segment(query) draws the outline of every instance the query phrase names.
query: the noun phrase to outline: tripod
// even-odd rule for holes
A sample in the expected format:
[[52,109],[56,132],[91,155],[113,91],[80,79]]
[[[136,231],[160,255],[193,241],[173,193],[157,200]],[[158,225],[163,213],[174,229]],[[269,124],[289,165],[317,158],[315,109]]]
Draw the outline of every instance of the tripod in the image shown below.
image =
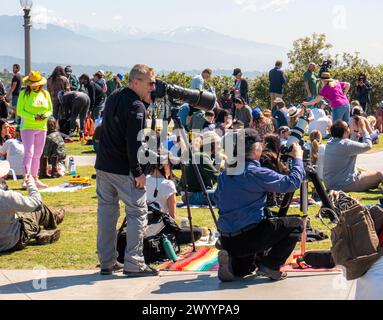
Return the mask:
[[[313,183],[316,190],[319,196],[322,201],[322,211],[327,214],[331,221],[335,221],[338,219],[335,213],[336,211],[334,206],[332,202],[331,202],[323,185],[319,178],[314,166],[307,164],[308,161],[305,161],[305,176],[301,185],[300,190],[300,211],[302,212],[302,216],[304,225],[304,230],[302,234],[302,242],[301,253],[302,257],[306,252],[307,234],[308,206],[308,190],[309,180]],[[286,217],[293,199],[294,193],[289,193],[285,195],[280,208],[278,215],[280,217]]]
[[[188,151],[190,156],[189,160],[200,187],[208,204],[209,209],[212,216],[215,224],[218,230],[219,230],[216,216],[214,210],[201,174],[191,148],[187,134],[180,118],[178,115],[180,109],[175,105],[170,103],[170,117],[167,116],[167,112],[166,103],[165,104],[165,110],[163,120],[165,120],[169,123],[172,119],[174,121],[175,128],[179,130],[181,138],[183,141]],[[185,164],[181,161],[180,165],[181,167],[183,183],[185,188],[185,198],[187,207],[188,217],[190,229],[193,248],[193,252],[197,251],[196,250],[195,243],[195,239],[193,229],[192,216],[190,204],[189,190],[187,178],[186,173],[186,168]],[[152,121],[152,129],[155,128],[156,119],[154,118]]]

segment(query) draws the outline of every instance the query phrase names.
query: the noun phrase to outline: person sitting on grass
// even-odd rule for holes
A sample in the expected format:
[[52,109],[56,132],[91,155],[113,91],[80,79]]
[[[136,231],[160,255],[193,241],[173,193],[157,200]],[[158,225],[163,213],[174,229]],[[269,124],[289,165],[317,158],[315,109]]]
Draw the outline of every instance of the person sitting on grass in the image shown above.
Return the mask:
[[0,148],[0,157],[5,157],[10,164],[11,168],[15,171],[15,175],[20,178],[24,176],[24,168],[23,164],[24,154],[24,146],[21,139],[20,131],[16,129],[15,134],[15,138],[7,140]]
[[[67,154],[64,141],[60,133],[57,121],[52,117],[48,121],[48,128],[47,137],[44,149],[43,154],[40,160],[40,179],[53,178],[61,178],[64,174],[60,167],[65,161]],[[48,175],[47,169],[48,165],[48,159],[52,166],[51,175]]]
[[[219,173],[214,164],[213,158],[219,156],[215,153],[220,149],[220,137],[214,132],[209,131],[204,133],[203,137],[197,137],[195,140],[193,157],[196,162],[208,193],[209,198],[213,205],[215,204],[214,197],[214,185],[216,184]],[[202,189],[198,181],[192,165],[188,163],[185,167],[185,172],[188,188],[190,204],[197,206],[203,206],[208,204]],[[181,189],[185,190],[184,180],[182,177],[180,185]],[[183,195],[182,199],[184,204],[186,205],[186,199]]]
[[[61,209],[54,213],[42,203],[42,199],[36,186],[33,176],[27,176],[26,179],[29,196],[24,196],[13,191],[0,191],[0,252],[12,252],[24,249],[34,239],[37,245],[43,245],[50,244],[59,240],[61,233],[57,226],[62,223],[64,219],[65,211]],[[10,166],[8,161],[0,161],[0,177],[2,178],[8,175]]]
[[370,136],[371,140],[373,144],[377,144],[379,139],[379,131],[374,129],[374,127],[370,125],[370,124],[368,120],[364,115],[363,108],[359,106],[355,106],[352,111],[352,115],[353,119],[350,120],[350,126],[352,134],[352,140],[360,142],[362,142],[363,138],[361,135],[361,133],[358,129],[356,125],[354,120],[363,121]]
[[150,165],[149,176],[147,176],[147,200],[149,204],[155,202],[159,204],[161,211],[170,215],[175,220],[177,216],[176,211],[177,200],[176,199],[177,191],[175,182],[172,180],[172,176],[171,165],[167,164],[159,165]]
[[344,121],[337,121],[331,128],[332,139],[327,143],[324,159],[323,179],[326,186],[329,190],[349,192],[366,192],[372,189],[376,189],[383,181],[383,172],[365,172],[361,173],[357,170],[356,165],[357,156],[372,150],[372,144],[370,135],[367,130],[365,122],[354,119],[353,127],[357,129],[361,133],[363,141],[362,143],[350,140],[351,132],[350,126]]

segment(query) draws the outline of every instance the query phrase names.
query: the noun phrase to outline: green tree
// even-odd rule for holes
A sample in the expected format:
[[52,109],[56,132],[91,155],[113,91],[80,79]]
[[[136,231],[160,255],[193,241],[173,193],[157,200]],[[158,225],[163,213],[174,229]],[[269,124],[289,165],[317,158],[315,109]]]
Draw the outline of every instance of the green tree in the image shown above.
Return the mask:
[[307,67],[310,62],[313,62],[320,65],[323,61],[329,57],[329,51],[333,46],[329,43],[327,43],[326,36],[325,34],[318,34],[314,33],[311,37],[307,37],[301,38],[293,42],[293,47],[291,51],[289,51],[288,56],[290,64],[293,70],[297,72],[302,71],[306,71]]

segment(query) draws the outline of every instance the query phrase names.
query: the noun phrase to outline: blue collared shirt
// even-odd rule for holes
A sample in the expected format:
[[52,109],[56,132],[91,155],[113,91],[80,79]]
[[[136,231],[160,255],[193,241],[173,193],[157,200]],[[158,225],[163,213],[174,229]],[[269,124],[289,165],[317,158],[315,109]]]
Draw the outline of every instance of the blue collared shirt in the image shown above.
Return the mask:
[[258,223],[265,218],[264,211],[268,192],[287,193],[293,192],[299,188],[301,184],[305,174],[304,168],[302,160],[293,160],[293,167],[289,176],[280,174],[269,169],[261,167],[259,161],[253,161],[247,162],[244,172],[240,175],[230,176],[225,172],[219,177],[217,189],[215,193],[215,198],[219,211],[218,225],[221,232],[230,233],[237,232],[250,225]]

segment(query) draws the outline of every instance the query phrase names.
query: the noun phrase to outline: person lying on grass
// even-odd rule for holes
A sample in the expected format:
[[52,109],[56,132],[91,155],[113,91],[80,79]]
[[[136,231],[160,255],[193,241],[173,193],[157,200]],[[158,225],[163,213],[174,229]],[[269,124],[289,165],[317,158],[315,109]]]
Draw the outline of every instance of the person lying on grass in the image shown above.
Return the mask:
[[[22,250],[35,239],[37,245],[46,245],[58,241],[60,237],[60,231],[57,227],[64,219],[65,211],[61,209],[54,213],[42,203],[42,199],[36,186],[33,176],[27,176],[26,179],[29,196],[24,196],[13,191],[6,191],[0,190],[0,252],[10,252]],[[8,161],[0,161],[0,178],[9,174],[10,166]]]

